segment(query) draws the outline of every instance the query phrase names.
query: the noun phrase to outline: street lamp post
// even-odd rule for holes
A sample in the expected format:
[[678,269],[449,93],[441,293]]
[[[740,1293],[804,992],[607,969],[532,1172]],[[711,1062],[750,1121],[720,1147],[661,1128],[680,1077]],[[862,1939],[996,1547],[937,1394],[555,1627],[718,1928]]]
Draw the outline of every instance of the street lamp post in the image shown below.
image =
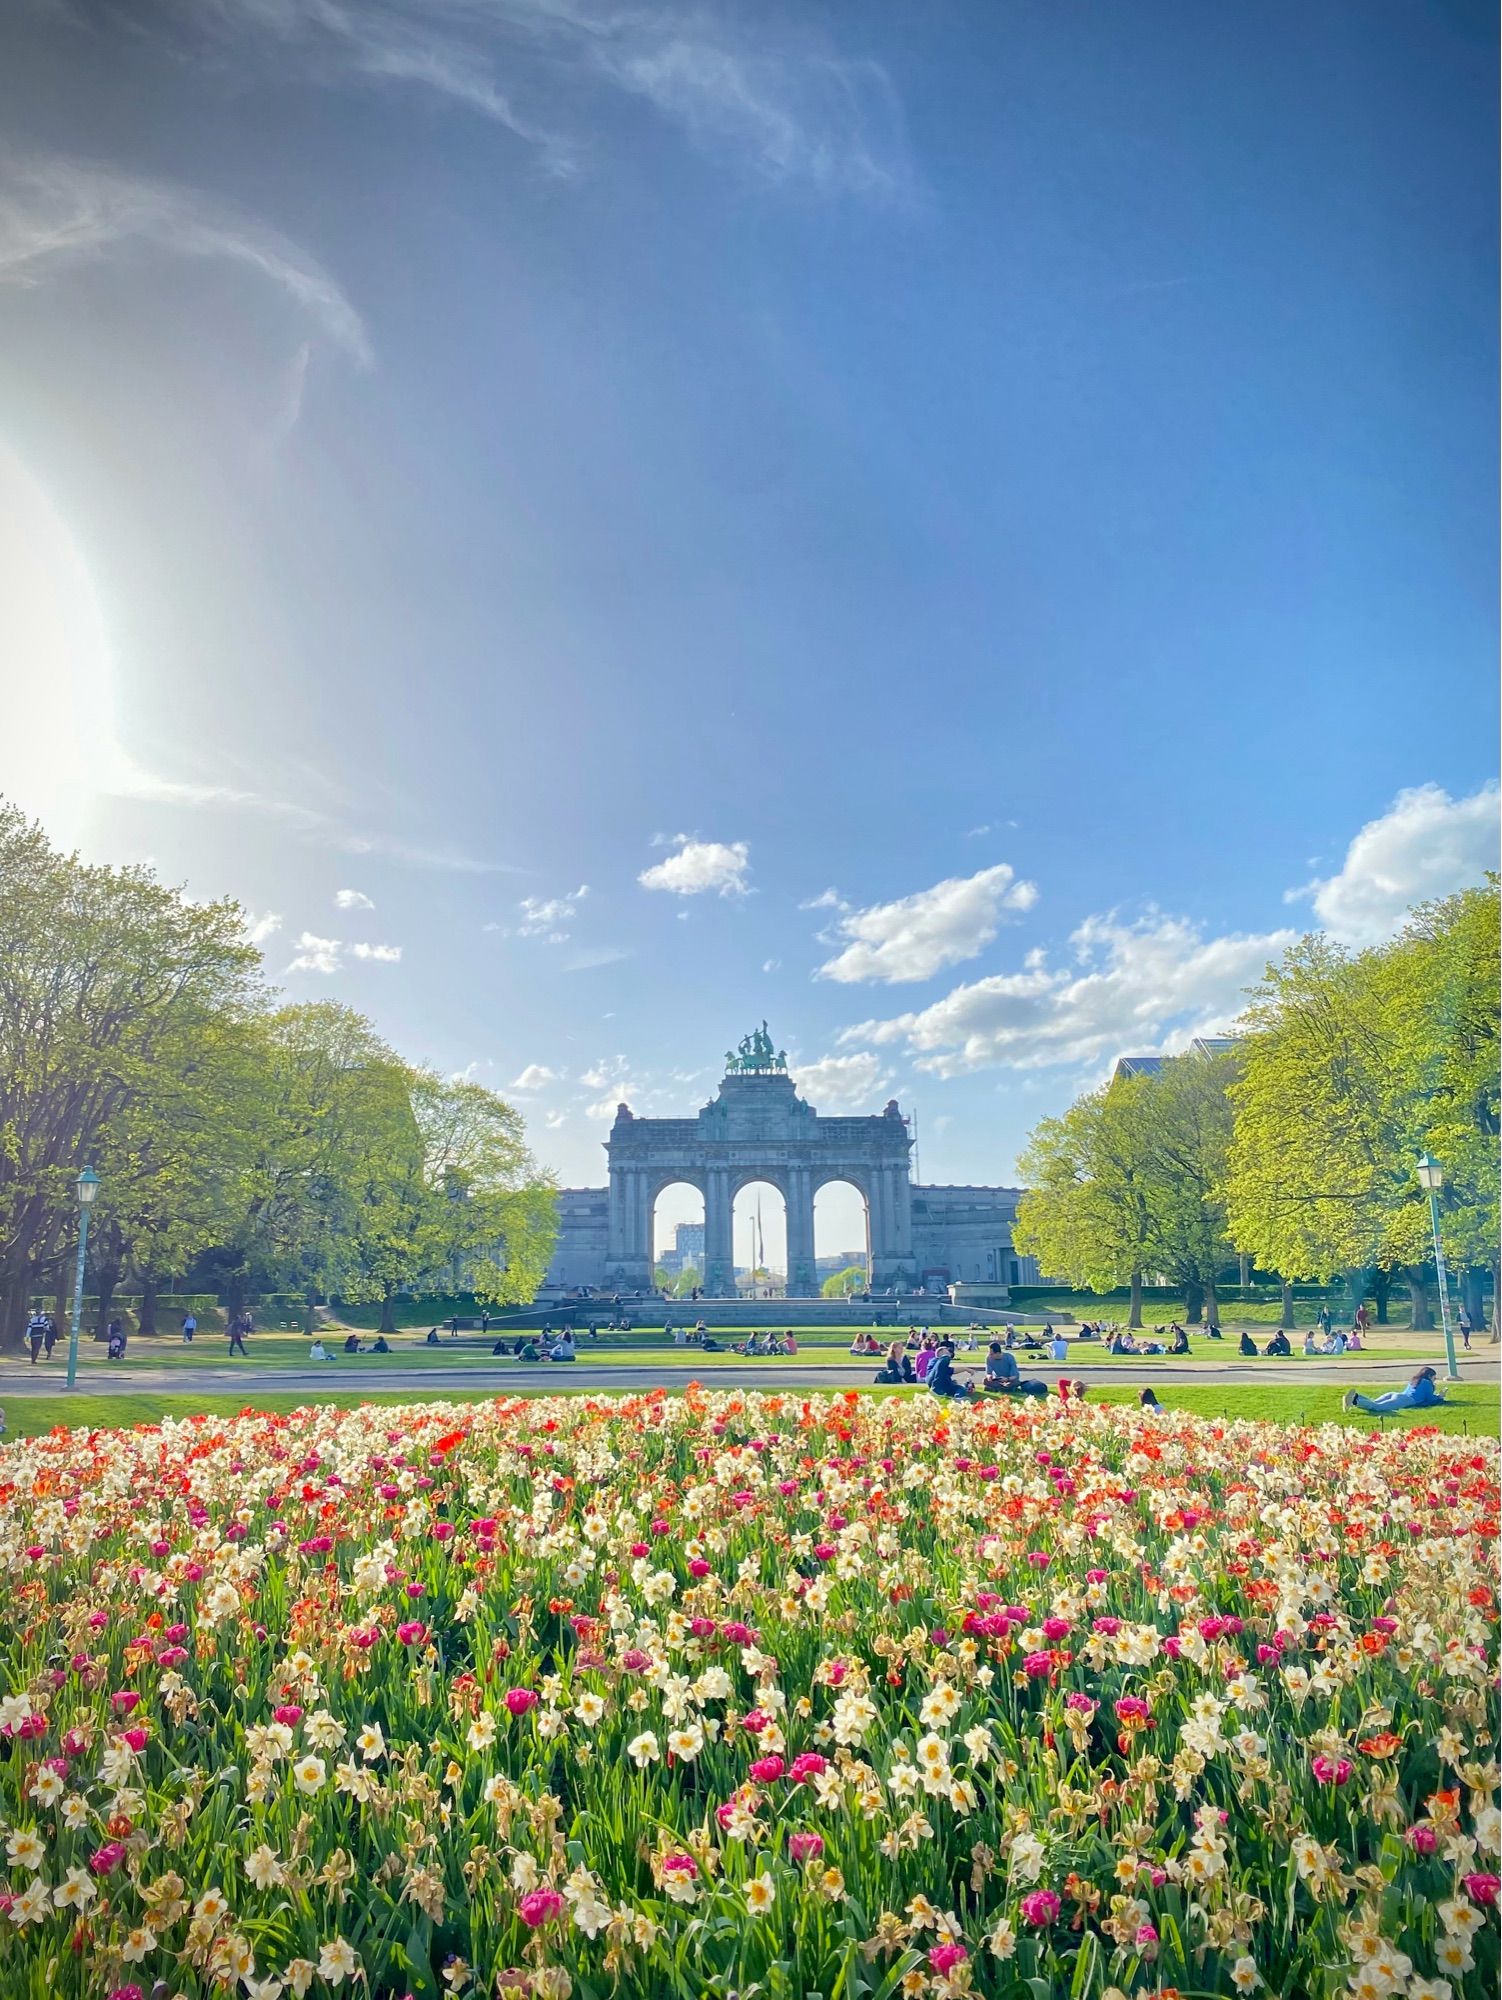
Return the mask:
[[1447,1357],[1447,1377],[1451,1380],[1460,1380],[1448,1306],[1447,1270],[1441,1240],[1437,1196],[1444,1179],[1442,1164],[1426,1151],[1417,1161],[1415,1171],[1420,1184],[1428,1195],[1441,1317]]
[[76,1187],[80,1215],[79,1236],[72,1315],[69,1339],[66,1386],[70,1390],[75,1389],[83,1298],[86,1252],[91,1208],[97,1193],[99,1178],[91,1166],[86,1166],[79,1174]]

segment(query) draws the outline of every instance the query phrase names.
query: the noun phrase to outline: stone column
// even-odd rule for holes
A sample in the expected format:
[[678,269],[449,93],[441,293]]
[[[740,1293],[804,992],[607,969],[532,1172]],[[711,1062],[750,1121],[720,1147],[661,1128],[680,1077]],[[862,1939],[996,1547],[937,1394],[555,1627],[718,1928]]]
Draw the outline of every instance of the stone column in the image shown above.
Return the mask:
[[713,1166],[705,1175],[705,1253],[704,1290],[710,1298],[734,1297],[735,1293],[733,1258],[733,1200],[728,1169]]
[[871,1213],[873,1285],[885,1288],[889,1286],[910,1287],[916,1282],[917,1274],[912,1241],[911,1186],[904,1166],[884,1166],[872,1174],[870,1198]]
[[787,1292],[792,1297],[812,1297],[817,1295],[812,1174],[807,1167],[795,1167],[788,1172],[785,1191],[787,1251]]
[[650,1204],[648,1175],[642,1168],[631,1166],[611,1169],[609,1247],[606,1270],[606,1283],[624,1292],[648,1289],[651,1284]]

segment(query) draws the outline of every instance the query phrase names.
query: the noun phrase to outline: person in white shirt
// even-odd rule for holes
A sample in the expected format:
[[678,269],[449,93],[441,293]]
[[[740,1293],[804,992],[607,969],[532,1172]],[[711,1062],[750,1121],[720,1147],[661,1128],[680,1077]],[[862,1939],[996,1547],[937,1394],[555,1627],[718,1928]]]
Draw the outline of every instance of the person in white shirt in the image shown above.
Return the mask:
[[1061,1332],[1056,1331],[1051,1339],[1049,1347],[1049,1354],[1051,1359],[1057,1362],[1066,1361],[1068,1354],[1068,1345],[1066,1337]]
[[315,1340],[310,1347],[309,1356],[310,1361],[325,1361],[329,1358],[326,1350],[321,1340]]

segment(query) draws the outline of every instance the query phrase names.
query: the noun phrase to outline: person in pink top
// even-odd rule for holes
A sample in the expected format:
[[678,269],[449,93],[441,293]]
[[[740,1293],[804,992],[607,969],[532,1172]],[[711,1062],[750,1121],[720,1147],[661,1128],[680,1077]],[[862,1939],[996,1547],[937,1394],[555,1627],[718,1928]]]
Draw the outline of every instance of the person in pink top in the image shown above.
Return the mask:
[[932,1339],[928,1338],[924,1342],[914,1359],[914,1371],[919,1382],[925,1381],[935,1356],[936,1349]]

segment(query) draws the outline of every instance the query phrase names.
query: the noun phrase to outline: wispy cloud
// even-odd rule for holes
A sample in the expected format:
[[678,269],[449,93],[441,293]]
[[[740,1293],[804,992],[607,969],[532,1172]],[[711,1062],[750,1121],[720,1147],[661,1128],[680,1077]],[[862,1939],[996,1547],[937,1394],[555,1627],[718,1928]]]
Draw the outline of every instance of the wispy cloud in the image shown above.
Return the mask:
[[555,897],[546,898],[531,896],[523,898],[518,906],[522,914],[516,928],[521,936],[544,936],[552,944],[566,943],[570,934],[569,927],[577,917],[579,905],[589,894],[588,884],[581,884],[578,888]]
[[233,784],[173,780],[140,764],[117,743],[107,745],[93,774],[99,790],[111,796],[175,806],[245,812],[279,821],[305,838],[351,856],[382,856],[413,866],[463,874],[515,873],[515,865],[481,859],[456,848],[409,841],[400,836],[348,826],[330,812]]
[[567,974],[602,968],[623,961],[631,955],[629,950],[617,947],[601,946],[576,950],[562,963],[561,970]]
[[372,899],[362,891],[350,888],[341,888],[335,892],[334,902],[337,909],[344,910],[375,910],[375,905]]
[[[915,182],[898,96],[880,63],[836,49],[809,24],[759,18],[756,10],[721,4],[678,9],[608,0],[349,0],[220,0],[208,7],[180,0],[181,30],[220,56],[227,41],[242,54],[260,50],[315,81],[413,90],[440,99],[502,127],[528,146],[546,173],[565,178],[586,168],[589,148],[562,127],[578,121],[560,109],[560,84],[576,93],[606,91],[646,105],[702,151],[726,159],[766,184],[839,198],[903,204],[912,198]],[[134,0],[143,27],[161,31],[159,0]],[[547,113],[524,108],[528,99],[547,101]]]
[[217,259],[240,266],[279,289],[336,345],[362,365],[371,362],[372,350],[363,322],[341,288],[307,251],[259,221],[191,189],[122,172],[102,164],[66,155],[8,155],[0,159],[0,283],[39,284],[52,266],[114,254],[127,244],[185,257]]

